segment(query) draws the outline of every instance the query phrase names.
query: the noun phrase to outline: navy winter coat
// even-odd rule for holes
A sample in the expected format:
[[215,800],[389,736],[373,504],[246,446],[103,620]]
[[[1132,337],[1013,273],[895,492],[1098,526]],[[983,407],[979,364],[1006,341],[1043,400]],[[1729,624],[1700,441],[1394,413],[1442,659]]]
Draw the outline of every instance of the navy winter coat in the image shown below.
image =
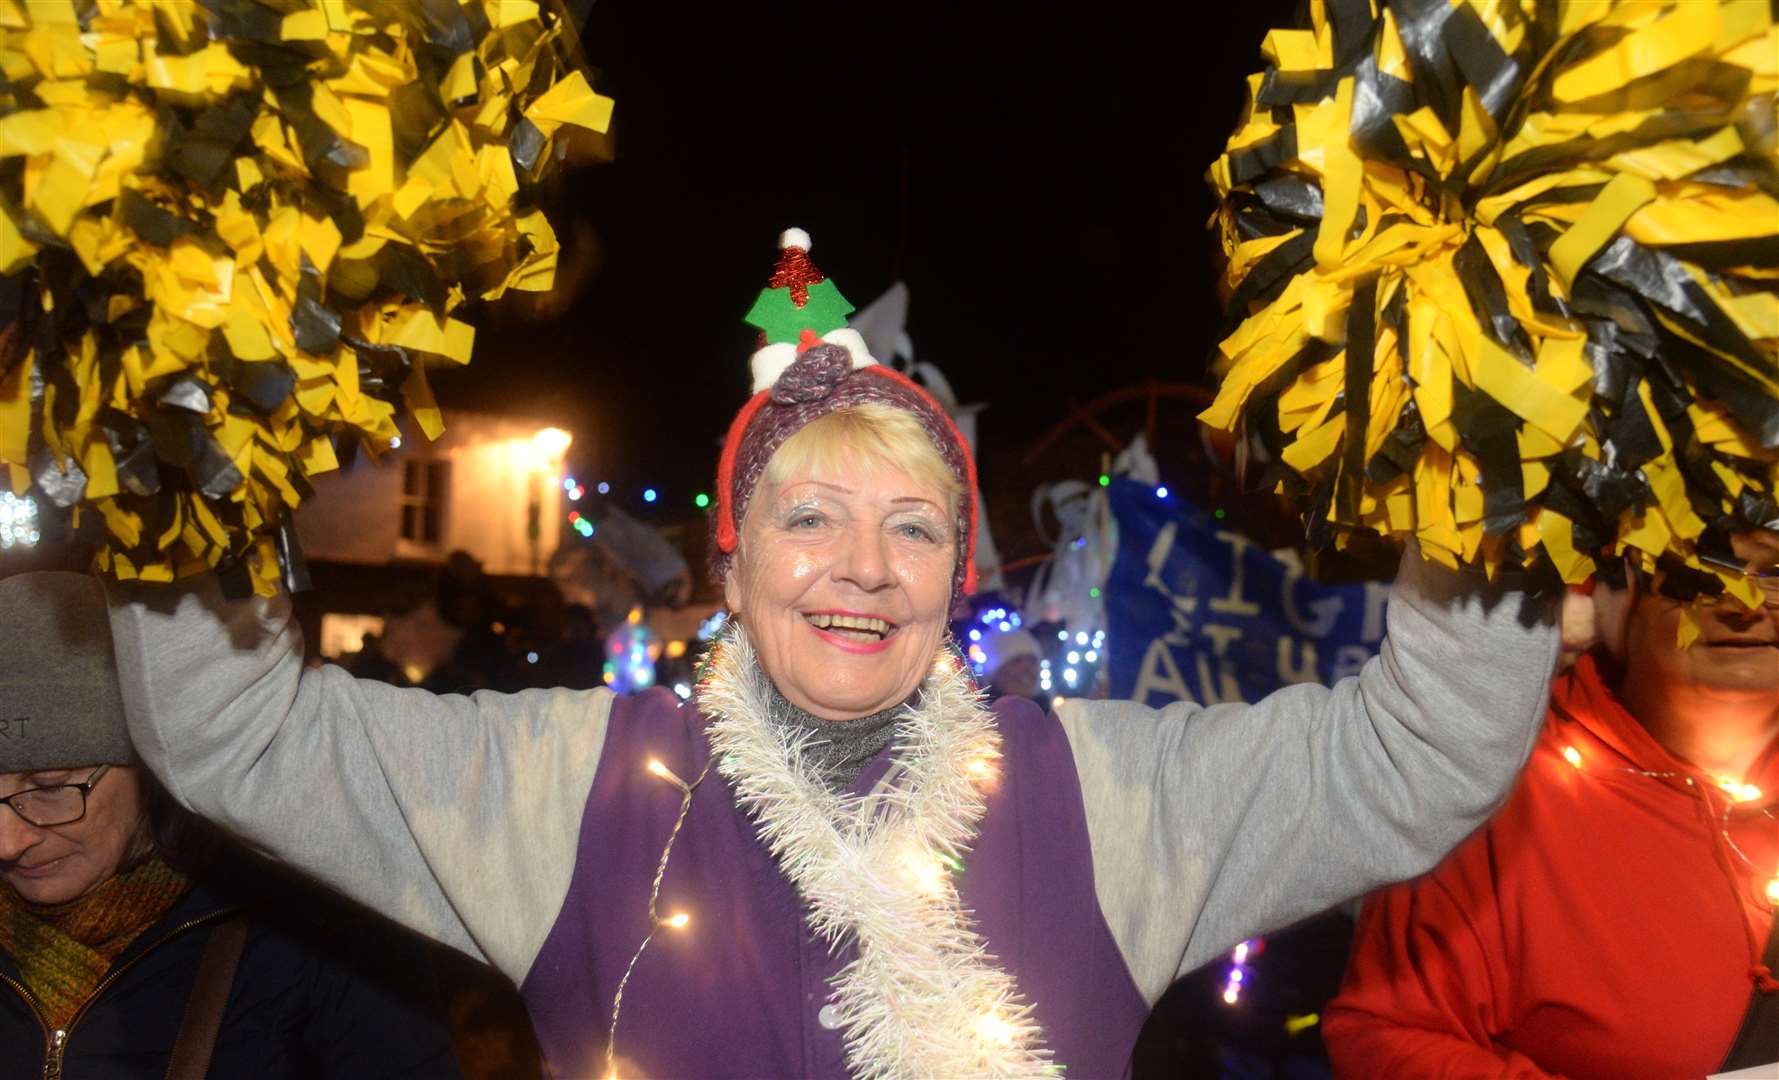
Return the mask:
[[[315,1078],[461,1078],[444,1024],[409,994],[384,985],[376,974],[346,966],[365,957],[363,949],[347,961],[335,943],[320,945],[300,923],[256,905],[244,909],[220,892],[199,885],[119,955],[96,994],[63,1032],[57,1073],[56,1036],[27,997],[15,958],[0,952],[0,1080],[160,1080],[164,1077],[209,931],[232,915],[246,913],[249,931],[223,1015],[209,1074],[218,1080],[311,1080]],[[391,947],[372,950],[392,968],[422,954],[399,940]],[[409,980],[412,970],[388,971],[389,975]]]

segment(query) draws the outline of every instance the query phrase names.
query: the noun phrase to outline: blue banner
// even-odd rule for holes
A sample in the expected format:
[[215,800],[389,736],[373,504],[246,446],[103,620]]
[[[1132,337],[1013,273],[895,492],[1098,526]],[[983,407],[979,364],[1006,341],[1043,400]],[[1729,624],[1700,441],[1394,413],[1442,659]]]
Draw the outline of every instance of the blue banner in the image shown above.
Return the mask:
[[1176,494],[1159,495],[1156,489],[1120,478],[1107,489],[1118,532],[1118,548],[1105,590],[1111,695],[1158,706],[1185,699],[1200,702],[1255,701],[1281,686],[1302,682],[1328,683],[1358,671],[1383,637],[1387,584],[1323,587],[1307,579],[1295,564],[1263,550]]

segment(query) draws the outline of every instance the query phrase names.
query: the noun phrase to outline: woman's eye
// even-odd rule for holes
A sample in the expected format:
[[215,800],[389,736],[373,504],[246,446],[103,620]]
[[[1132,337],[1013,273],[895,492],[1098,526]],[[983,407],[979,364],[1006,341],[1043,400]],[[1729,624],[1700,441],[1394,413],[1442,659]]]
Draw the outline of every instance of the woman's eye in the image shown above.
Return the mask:
[[819,527],[824,521],[820,515],[811,513],[800,515],[791,519],[790,525],[791,529],[807,529]]
[[898,531],[907,539],[932,542],[935,538],[930,528],[920,524],[909,523],[900,526]]

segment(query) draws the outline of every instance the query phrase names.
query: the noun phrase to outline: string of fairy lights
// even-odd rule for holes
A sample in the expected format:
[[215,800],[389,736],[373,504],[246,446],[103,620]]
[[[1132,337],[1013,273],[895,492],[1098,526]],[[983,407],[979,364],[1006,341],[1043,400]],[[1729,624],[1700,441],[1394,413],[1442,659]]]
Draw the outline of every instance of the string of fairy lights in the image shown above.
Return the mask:
[[[1062,627],[1033,636],[1040,648],[1049,652],[1039,658],[1038,687],[1053,707],[1069,696],[1087,695],[1096,686],[1105,657],[1105,631],[1100,628],[1080,631]],[[989,666],[995,659],[991,651],[996,635],[1004,635],[1027,628],[1027,622],[1017,609],[1003,603],[995,603],[978,612],[959,633],[960,641],[974,674],[981,678],[994,675]]]
[[[1769,873],[1768,869],[1758,864],[1745,853],[1735,841],[1729,830],[1731,811],[1735,805],[1759,800],[1765,794],[1758,786],[1730,777],[1720,776],[1714,778],[1715,785],[1727,796],[1718,823],[1719,832],[1730,851],[1757,875]],[[1681,779],[1688,787],[1697,786],[1694,777],[1677,770],[1646,770],[1620,766],[1612,766],[1604,770],[1654,779]],[[1563,759],[1578,772],[1584,775],[1602,771],[1588,764],[1579,750],[1571,744],[1563,746],[1560,752]],[[1763,894],[1769,904],[1779,908],[1779,868],[1774,868],[1764,885]],[[1776,819],[1772,808],[1762,808],[1762,813],[1770,820]]]
[[[1734,805],[1760,800],[1764,793],[1760,787],[1731,777],[1716,777],[1715,782],[1726,798],[1716,825],[1728,849],[1746,866],[1758,875],[1767,874],[1768,870],[1753,859],[1738,845],[1730,831],[1730,816]],[[1227,1006],[1237,1006],[1254,978],[1253,963],[1265,949],[1265,939],[1256,938],[1243,941],[1232,950],[1224,974],[1220,997]],[[1601,768],[1588,765],[1580,751],[1572,744],[1561,747],[1560,755],[1567,764],[1583,775],[1606,771],[1656,779],[1680,779],[1691,787],[1696,783],[1693,777],[1677,770],[1646,770],[1620,766]],[[1321,1018],[1316,1014],[1287,1017],[1286,1028],[1291,1035],[1318,1022]],[[1769,904],[1779,908],[1779,868],[1765,882],[1763,894]],[[1761,811],[1770,820],[1779,820],[1769,806]]]
[[645,767],[649,774],[676,787],[681,792],[681,806],[664,845],[651,886],[648,904],[649,930],[635,951],[616,988],[610,1016],[606,1054],[606,1080],[619,1080],[616,1059],[616,1039],[624,991],[643,953],[660,930],[684,931],[691,923],[691,915],[684,911],[677,911],[663,918],[658,911],[659,896],[672,850],[688,815],[695,790],[710,772],[710,765],[708,761],[696,779],[689,784],[658,759],[652,757]]
[[[673,786],[681,793],[680,807],[662,849],[649,893],[648,910],[649,930],[639,944],[617,985],[610,1014],[603,1080],[619,1080],[617,1038],[623,998],[629,980],[646,949],[661,931],[684,932],[692,923],[692,914],[680,908],[663,917],[659,908],[660,893],[671,854],[686,821],[695,792],[709,774],[712,763],[708,761],[695,779],[688,783],[658,758],[650,757],[644,766],[648,774]],[[964,869],[958,858],[942,851],[909,850],[903,862],[904,875],[910,886],[928,894],[955,888],[954,877]],[[991,1011],[975,1019],[977,1028],[999,1039],[1012,1039],[1015,1029],[1007,1020]],[[975,785],[992,785],[999,775],[991,761],[979,759],[968,762],[967,768]]]
[[0,490],[0,550],[35,546],[42,538],[37,506],[33,498],[14,495],[10,490]]
[[[560,482],[565,496],[570,503],[578,503],[587,496],[590,490],[601,496],[612,496],[613,488],[609,482],[599,481],[590,489],[582,482],[571,476],[564,476]],[[590,539],[595,535],[596,525],[576,508],[568,513],[569,526],[584,538]],[[653,506],[661,502],[662,493],[656,486],[645,486],[637,493],[645,504]],[[711,496],[707,492],[699,491],[694,494],[691,500],[694,508],[701,511],[708,510],[712,504]]]
[[1237,1004],[1250,976],[1249,962],[1251,957],[1257,958],[1265,945],[1259,938],[1241,941],[1231,952],[1230,963],[1225,972],[1224,986],[1221,996],[1225,1003],[1232,1006]]

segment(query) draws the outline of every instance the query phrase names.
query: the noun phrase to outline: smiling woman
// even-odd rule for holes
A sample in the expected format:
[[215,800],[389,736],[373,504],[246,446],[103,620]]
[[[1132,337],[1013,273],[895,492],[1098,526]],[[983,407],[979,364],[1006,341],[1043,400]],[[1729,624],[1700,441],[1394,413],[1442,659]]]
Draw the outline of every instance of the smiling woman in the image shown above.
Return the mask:
[[874,360],[844,319],[850,305],[808,259],[808,237],[793,229],[748,321],[762,331],[751,395],[728,430],[714,491],[712,570],[733,612],[686,702],[662,689],[620,698],[605,690],[438,697],[355,680],[336,667],[305,671],[287,600],[222,603],[212,585],[173,598],[120,596],[113,619],[138,746],[189,804],[380,911],[494,965],[520,985],[552,1072],[563,1075],[903,1077],[1121,1075],[1149,1006],[1176,977],[1244,940],[1426,867],[1484,818],[1524,756],[1542,707],[1557,640],[1546,606],[1441,573],[1409,554],[1391,602],[1384,655],[1335,688],[1296,686],[1257,704],[1148,710],[1129,702],[1070,701],[1052,716],[1015,697],[987,706],[945,631],[949,610],[974,585],[975,476],[969,446],[928,393]]
[[724,584],[728,608],[745,627],[768,675],[787,701],[825,721],[854,720],[900,705],[910,697],[942,642],[952,601],[962,487],[919,424],[908,412],[868,403],[821,417],[791,436],[770,459],[743,522],[737,556]]

